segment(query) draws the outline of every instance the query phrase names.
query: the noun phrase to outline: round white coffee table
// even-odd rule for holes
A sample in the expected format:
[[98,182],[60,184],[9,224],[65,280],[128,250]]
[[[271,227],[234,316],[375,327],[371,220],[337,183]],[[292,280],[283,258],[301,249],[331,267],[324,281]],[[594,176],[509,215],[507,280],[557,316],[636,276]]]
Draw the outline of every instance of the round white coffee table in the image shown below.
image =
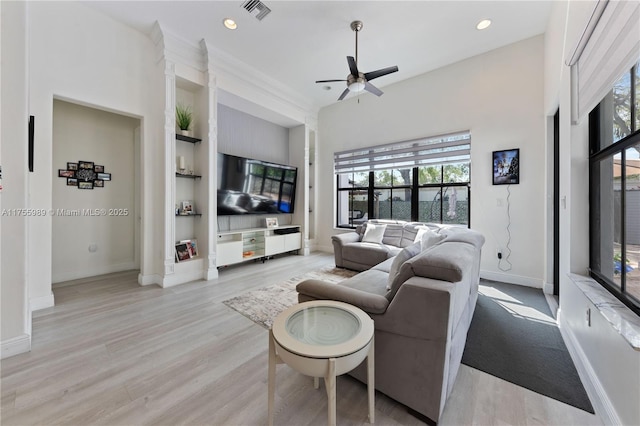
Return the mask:
[[367,358],[369,417],[369,422],[374,424],[374,322],[363,310],[346,303],[322,300],[301,303],[288,308],[276,317],[269,333],[269,368],[268,391],[268,409],[269,425],[273,424],[276,364],[285,363],[300,373],[314,377],[314,387],[318,389],[318,378],[324,376],[328,399],[328,425],[336,425],[336,376],[349,372]]

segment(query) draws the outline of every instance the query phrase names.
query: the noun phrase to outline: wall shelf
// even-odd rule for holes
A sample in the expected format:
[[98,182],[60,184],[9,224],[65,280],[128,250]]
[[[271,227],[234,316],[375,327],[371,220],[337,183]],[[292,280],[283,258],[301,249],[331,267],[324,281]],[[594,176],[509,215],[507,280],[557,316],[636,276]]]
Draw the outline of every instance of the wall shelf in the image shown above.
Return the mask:
[[202,141],[202,139],[191,137],[179,134],[176,133],[176,140],[178,140],[191,143],[198,143]]
[[177,172],[175,173],[176,177],[186,178],[197,179],[198,179],[202,177],[201,175],[197,175],[183,174]]
[[174,216],[179,217],[199,216],[203,216],[202,215],[201,213],[195,213],[193,214],[177,214]]

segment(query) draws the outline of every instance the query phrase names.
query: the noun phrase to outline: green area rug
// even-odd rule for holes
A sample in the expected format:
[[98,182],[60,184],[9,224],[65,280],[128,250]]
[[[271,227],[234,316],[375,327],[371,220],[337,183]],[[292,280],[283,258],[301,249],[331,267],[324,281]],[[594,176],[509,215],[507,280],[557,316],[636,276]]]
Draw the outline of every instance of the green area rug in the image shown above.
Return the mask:
[[583,386],[551,312],[542,290],[521,286],[481,280],[477,304],[468,334],[462,363],[538,393],[594,414],[592,405]]

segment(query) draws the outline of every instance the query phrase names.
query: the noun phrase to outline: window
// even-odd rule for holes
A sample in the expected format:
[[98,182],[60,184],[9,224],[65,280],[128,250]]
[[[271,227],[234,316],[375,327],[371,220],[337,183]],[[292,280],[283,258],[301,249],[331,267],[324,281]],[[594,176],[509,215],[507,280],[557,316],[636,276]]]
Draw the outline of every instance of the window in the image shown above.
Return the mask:
[[593,277],[640,316],[640,111],[640,61],[634,67],[617,81],[612,90],[589,115],[590,137],[590,269]]
[[470,134],[466,132],[336,153],[334,158],[337,186],[337,226],[353,228],[371,218],[470,225]]

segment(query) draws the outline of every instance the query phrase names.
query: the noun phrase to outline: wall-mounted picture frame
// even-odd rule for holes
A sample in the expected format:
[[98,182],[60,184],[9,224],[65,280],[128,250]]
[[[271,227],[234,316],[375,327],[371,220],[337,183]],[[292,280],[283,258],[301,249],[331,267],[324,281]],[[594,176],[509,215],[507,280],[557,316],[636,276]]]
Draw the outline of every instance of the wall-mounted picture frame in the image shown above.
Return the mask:
[[75,172],[74,170],[69,170],[59,169],[58,173],[58,177],[73,178],[75,178],[76,177]]
[[78,170],[78,163],[72,162],[67,162],[67,170]]
[[97,179],[99,179],[105,181],[111,181],[111,173],[97,173]]
[[103,173],[104,171],[104,166],[102,165],[94,165],[94,172],[99,173]]
[[67,186],[78,186],[78,180],[75,178],[67,178]]
[[189,249],[187,244],[185,243],[177,243],[175,246],[175,254],[177,263],[181,262],[186,261],[191,259],[191,257]]
[[91,191],[94,187],[93,181],[78,181],[78,189],[91,189]]
[[520,160],[519,148],[505,150],[493,151],[492,160],[493,158],[493,185],[500,185],[519,184],[520,176],[520,170],[519,166]]
[[93,162],[85,161],[79,161],[78,164],[78,169],[89,169],[93,170],[94,168],[94,164]]
[[94,188],[103,188],[104,186],[104,180],[99,180],[97,179],[93,181],[93,184]]
[[267,229],[268,228],[273,228],[278,227],[278,219],[276,218],[266,218],[265,220]]

